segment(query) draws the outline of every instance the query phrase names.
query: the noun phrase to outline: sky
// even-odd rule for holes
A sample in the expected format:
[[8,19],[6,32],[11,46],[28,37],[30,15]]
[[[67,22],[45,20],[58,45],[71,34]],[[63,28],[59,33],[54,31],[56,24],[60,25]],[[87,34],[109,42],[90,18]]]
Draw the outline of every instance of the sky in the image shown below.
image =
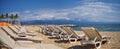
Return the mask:
[[8,13],[11,14],[17,14],[15,13],[19,14],[20,18],[18,19],[23,20],[72,20],[81,21],[85,22],[83,21],[94,22],[116,22],[120,23],[120,1],[118,0],[0,0],[0,14]]

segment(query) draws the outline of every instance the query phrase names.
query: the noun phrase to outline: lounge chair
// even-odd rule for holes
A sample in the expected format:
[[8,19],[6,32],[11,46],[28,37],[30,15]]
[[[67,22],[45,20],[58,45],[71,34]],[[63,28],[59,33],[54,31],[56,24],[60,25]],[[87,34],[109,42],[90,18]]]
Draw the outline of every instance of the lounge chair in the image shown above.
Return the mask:
[[46,26],[44,30],[46,32],[43,32],[47,35],[49,35],[55,37],[58,33],[56,29],[55,30],[54,26]]
[[17,34],[24,34],[32,36],[36,36],[37,34],[33,32],[34,33],[30,33],[25,30],[23,26],[22,28],[18,30],[18,29],[14,27],[16,26],[9,26],[9,28]]
[[64,39],[63,36],[67,36],[66,32],[63,28],[59,26],[56,26],[54,27],[57,33],[56,36],[57,36],[61,39]]
[[28,36],[23,34],[19,35],[16,34],[11,30],[10,29],[8,26],[2,26],[1,29],[5,31],[3,32],[5,32],[13,38],[13,39],[18,40],[28,40],[32,41],[41,42],[43,39],[39,37],[35,36]]
[[40,31],[39,29],[40,33],[41,33],[45,35],[51,35],[51,31],[52,32],[48,27],[49,26],[40,26]]
[[71,43],[71,40],[75,40],[73,41],[75,42],[80,39],[84,39],[85,35],[86,34],[81,34],[79,35],[75,32],[71,29],[73,28],[67,27],[62,28],[66,31],[69,36],[68,37],[70,38],[68,38]]
[[0,30],[0,43],[1,41],[0,45],[1,44],[7,48],[10,49],[63,49],[63,48],[56,46],[52,44],[45,44],[33,43],[29,41],[28,42],[24,41],[26,42],[22,41],[15,41],[11,38],[9,37],[11,36],[9,36],[5,33],[4,32],[1,28]]
[[48,29],[47,32],[48,30],[48,35],[49,35],[53,36],[54,30],[52,27],[53,26],[47,26],[46,30],[47,29]]
[[110,37],[106,36],[101,36],[100,34],[95,28],[91,27],[83,27],[81,28],[83,32],[87,35],[87,38],[86,39],[81,41],[82,46],[84,44],[89,44],[94,45],[95,48],[98,49],[101,47],[101,44],[107,42],[105,43],[110,43]]
[[[22,30],[26,30],[24,31],[28,33],[33,33],[35,31],[28,30],[23,26],[18,25],[14,25],[15,28],[19,30],[24,29]],[[31,24],[31,26],[32,26],[32,25]]]
[[16,29],[20,30],[22,27],[17,25],[14,25]]
[[49,32],[47,26],[40,26],[40,31],[39,29],[40,33],[47,35],[49,34]]
[[43,33],[44,27],[45,26],[39,26],[39,32],[42,33]]
[[52,33],[51,33],[53,37],[58,37],[59,38],[60,33],[61,35],[61,30],[58,30],[60,29],[56,26],[51,26],[49,27],[52,31]]

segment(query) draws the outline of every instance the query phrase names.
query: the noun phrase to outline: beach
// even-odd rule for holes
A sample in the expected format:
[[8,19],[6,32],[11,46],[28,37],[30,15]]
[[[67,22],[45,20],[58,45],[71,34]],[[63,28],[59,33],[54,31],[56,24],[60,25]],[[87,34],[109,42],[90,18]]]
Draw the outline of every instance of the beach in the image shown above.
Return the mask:
[[[75,42],[77,43],[70,43],[67,41],[62,41],[57,38],[56,38],[42,34],[40,31],[40,27],[38,26],[24,26],[26,29],[31,31],[31,30],[36,33],[38,33],[38,36],[44,40],[40,43],[53,44],[54,44],[65,49],[90,49],[89,46],[82,46],[80,42],[80,41]],[[104,32],[99,31],[101,35],[106,35],[111,37],[110,42],[109,44],[103,44],[101,48],[99,49],[120,49],[120,39],[119,35],[120,37],[120,32],[104,31]],[[79,34],[84,34],[84,32],[80,31],[74,31],[77,32]]]
[[120,49],[120,0],[0,0],[0,49]]

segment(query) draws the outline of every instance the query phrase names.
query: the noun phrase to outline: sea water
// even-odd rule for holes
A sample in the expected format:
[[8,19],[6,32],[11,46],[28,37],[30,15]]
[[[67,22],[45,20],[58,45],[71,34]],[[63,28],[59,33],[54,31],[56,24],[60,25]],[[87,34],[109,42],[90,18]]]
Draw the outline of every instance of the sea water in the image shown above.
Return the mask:
[[80,24],[75,27],[71,27],[75,30],[81,30],[81,27],[93,27],[100,31],[120,31],[120,24]]

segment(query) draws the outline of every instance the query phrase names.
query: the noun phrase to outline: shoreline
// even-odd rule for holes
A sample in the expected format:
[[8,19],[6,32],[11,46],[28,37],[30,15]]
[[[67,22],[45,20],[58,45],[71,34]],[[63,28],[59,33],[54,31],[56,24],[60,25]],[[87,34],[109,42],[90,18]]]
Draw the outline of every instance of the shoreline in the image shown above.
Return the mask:
[[[21,25],[24,26],[38,26],[36,27],[43,26],[49,26],[47,25]],[[105,31],[97,30],[100,32],[120,32],[120,30],[118,31]],[[81,30],[73,30],[76,31],[83,31]],[[55,25],[58,26],[60,25]],[[63,25],[63,27],[64,27],[64,26]]]
[[[111,32],[116,33],[120,33],[120,31],[101,31],[97,30],[101,33],[107,33],[105,32],[109,33],[113,33]],[[73,30],[77,32],[83,32],[80,30]]]

